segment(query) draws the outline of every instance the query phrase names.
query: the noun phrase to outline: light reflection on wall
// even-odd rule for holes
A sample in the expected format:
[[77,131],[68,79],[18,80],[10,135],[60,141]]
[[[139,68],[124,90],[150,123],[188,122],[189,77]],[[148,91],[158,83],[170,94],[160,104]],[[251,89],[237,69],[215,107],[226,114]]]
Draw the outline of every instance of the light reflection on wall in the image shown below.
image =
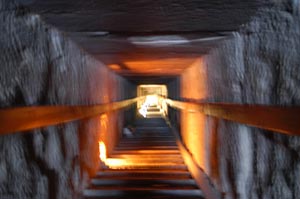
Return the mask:
[[[193,155],[194,158],[200,167],[207,171],[208,171],[207,161],[206,156],[206,148],[207,148],[205,140],[206,135],[205,134],[206,116],[198,112],[194,112],[194,113],[182,111],[181,114],[181,131],[183,140],[185,144]],[[194,100],[202,100],[207,98],[207,90],[206,86],[207,78],[205,65],[202,59],[198,58],[181,76],[181,97],[184,98]]]
[[[114,114],[118,114],[117,110],[113,114],[109,113],[101,115],[95,117],[80,121],[79,129],[80,143],[80,160],[81,168],[85,171],[91,176],[95,175],[99,168],[99,152],[98,142],[101,138],[108,146],[108,151],[115,145],[111,144],[117,140],[117,135],[119,131],[116,130],[117,123]],[[124,83],[124,89],[127,81],[126,81],[119,77],[101,63],[92,61],[90,67],[92,67],[92,70],[84,71],[87,73],[82,76],[82,78],[88,78],[86,83],[82,84],[78,83],[77,87],[86,90],[81,97],[80,95],[80,101],[91,104],[102,104],[111,102],[123,97],[123,91],[119,89],[119,85]]]
[[100,120],[101,130],[102,132],[107,130],[108,121],[107,114],[103,114],[100,116]]
[[103,141],[99,141],[99,156],[101,163],[108,167],[112,169],[121,169],[121,168],[137,166],[139,163],[135,161],[130,160],[122,158],[108,158],[107,156],[107,152],[105,143]]
[[195,58],[184,58],[180,57],[182,58],[164,58],[158,59],[146,60],[128,61],[124,62],[124,66],[125,64],[129,70],[134,70],[135,73],[147,73],[147,72],[151,74],[172,74],[177,75],[181,73],[186,67],[187,66],[192,64],[195,60]]
[[99,154],[100,160],[101,162],[105,162],[107,157],[106,147],[103,141],[99,141]]
[[106,113],[101,115],[100,118],[100,127],[99,131],[100,135],[100,140],[101,140],[105,143],[106,147],[107,153],[110,153],[113,149],[115,145],[118,141],[119,137],[119,131],[117,125],[118,118],[117,117],[118,112],[109,112],[111,113]]
[[107,158],[107,152],[105,143],[103,141],[99,141],[99,157],[101,162],[110,168],[122,168],[125,164],[126,166],[126,160],[122,159],[111,158]]
[[108,65],[110,69],[111,68],[113,70],[121,70],[121,69],[120,65],[116,64],[110,64],[112,65]]
[[[99,130],[100,136],[100,140],[102,140],[103,144],[103,145],[107,144],[107,140],[108,134],[107,136],[108,132],[107,134],[108,130],[108,115],[106,114],[102,114],[100,117],[100,132]],[[105,154],[107,153],[106,151],[106,147],[104,147],[105,149]],[[103,149],[103,146],[102,147]]]
[[204,137],[205,121],[205,115],[202,114],[198,112],[190,113],[192,112],[187,112],[183,111],[182,113],[181,122],[181,130],[183,133],[183,140],[184,142],[187,146],[189,150],[193,155],[193,156],[198,164],[201,168],[206,169],[205,156],[205,141]]

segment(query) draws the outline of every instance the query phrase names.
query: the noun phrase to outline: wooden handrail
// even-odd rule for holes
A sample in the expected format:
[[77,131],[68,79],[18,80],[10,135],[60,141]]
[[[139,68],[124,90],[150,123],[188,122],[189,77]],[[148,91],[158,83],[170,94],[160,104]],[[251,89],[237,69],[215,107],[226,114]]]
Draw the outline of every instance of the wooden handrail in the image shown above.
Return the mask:
[[184,160],[184,161],[188,168],[193,178],[196,182],[199,188],[200,187],[204,194],[205,198],[214,199],[219,199],[221,198],[221,194],[212,183],[209,176],[205,173],[203,169],[201,169],[194,159],[190,152],[188,150],[183,144],[180,140],[177,139],[177,144]]
[[56,125],[62,123],[83,119],[99,115],[103,113],[120,109],[124,108],[134,103],[143,98],[144,97],[135,98],[122,101],[104,104],[99,105],[73,106],[36,106],[26,107],[12,108],[0,109],[0,134],[7,134],[15,132],[24,131],[36,128],[52,125]]
[[[191,112],[201,112],[208,115],[257,127],[290,135],[300,135],[300,107],[281,107],[277,106],[255,105],[228,104],[222,103],[206,103],[184,102],[168,99],[164,101],[171,107]],[[108,112],[126,107],[145,97],[140,97],[136,98],[112,103],[98,105],[84,106],[38,106],[0,109],[0,134],[6,134],[14,132],[30,130],[31,129],[68,122],[95,116],[105,112]]]
[[278,106],[258,105],[227,104],[225,103],[205,103],[185,102],[177,101],[169,99],[165,99],[166,103],[171,107],[191,112],[201,112],[207,115],[232,121],[252,126],[258,127],[263,129],[270,130],[290,135],[300,135],[300,107],[282,107]]
[[[161,97],[171,107],[185,111],[192,112],[200,112],[207,115],[240,123],[261,128],[263,129],[270,130],[285,134],[300,136],[300,107],[284,107],[278,106],[256,105],[231,104],[221,103],[207,103],[185,102],[168,99]],[[208,175],[201,169],[194,159],[193,156],[180,138],[179,134],[175,128],[171,128],[175,134],[178,146],[184,159],[184,161],[196,182],[203,192],[206,198],[220,199],[222,194],[214,187],[210,180]],[[170,123],[168,124],[172,127]]]
[[171,129],[176,139],[176,142],[185,163],[193,178],[198,186],[203,192],[205,196],[205,198],[215,199],[219,199],[221,198],[221,194],[216,188],[211,181],[209,176],[205,173],[203,169],[201,169],[194,159],[193,155],[191,154],[183,142],[177,128],[174,127],[171,123],[168,118],[165,118],[166,122]]

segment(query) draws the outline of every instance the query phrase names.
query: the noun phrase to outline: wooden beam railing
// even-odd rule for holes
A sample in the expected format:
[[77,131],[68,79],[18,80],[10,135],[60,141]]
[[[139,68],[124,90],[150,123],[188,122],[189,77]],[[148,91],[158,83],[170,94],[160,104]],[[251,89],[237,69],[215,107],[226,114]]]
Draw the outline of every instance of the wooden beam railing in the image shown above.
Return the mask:
[[139,97],[122,101],[104,104],[97,105],[67,106],[36,106],[26,107],[12,108],[0,109],[0,134],[7,134],[16,132],[25,131],[32,129],[37,128],[64,123],[87,118],[99,115],[103,113],[120,109],[127,107],[141,99],[145,97]]
[[[289,135],[298,136],[300,135],[300,107],[282,107],[278,106],[256,105],[231,104],[221,103],[207,103],[185,102],[168,99],[161,97],[161,100],[163,100],[171,107],[185,111],[192,112],[200,112],[206,115],[221,119],[223,119],[248,125]],[[221,194],[214,186],[211,181],[209,176],[199,166],[194,159],[188,148],[179,137],[179,132],[168,122],[176,136],[177,143],[184,159],[184,161],[196,182],[203,192],[206,198],[217,199],[222,198]]]
[[[284,107],[261,105],[245,105],[237,104],[215,103],[206,103],[184,102],[168,99],[164,101],[171,107],[191,112],[201,112],[207,115],[261,128],[263,129],[270,130],[289,135],[300,135],[300,107]],[[122,101],[100,105],[82,106],[38,106],[0,109],[0,134],[4,134],[21,131],[24,131],[36,128],[63,123],[86,118],[98,115],[102,113],[124,108],[145,97],[141,97]]]
[[214,186],[211,181],[209,177],[204,171],[204,170],[199,167],[191,153],[189,151],[179,139],[177,139],[177,144],[184,160],[184,161],[188,168],[193,178],[196,182],[203,192],[205,196],[205,198],[214,199],[219,199],[221,198],[221,194]]
[[283,107],[279,106],[257,105],[230,104],[222,103],[203,103],[185,102],[177,101],[169,99],[165,99],[165,102],[171,107],[191,112],[201,112],[207,115],[219,118],[236,122],[260,128],[277,132],[290,135],[300,135],[300,107]]
[[178,145],[180,152],[187,167],[196,183],[201,189],[202,190],[205,197],[205,198],[214,199],[220,199],[221,197],[221,193],[214,186],[210,179],[210,178],[199,165],[195,161],[193,156],[189,151],[181,139],[180,133],[179,133],[177,128],[174,127],[171,123],[167,117],[166,121],[169,126],[172,130],[173,134],[175,135],[177,145]]

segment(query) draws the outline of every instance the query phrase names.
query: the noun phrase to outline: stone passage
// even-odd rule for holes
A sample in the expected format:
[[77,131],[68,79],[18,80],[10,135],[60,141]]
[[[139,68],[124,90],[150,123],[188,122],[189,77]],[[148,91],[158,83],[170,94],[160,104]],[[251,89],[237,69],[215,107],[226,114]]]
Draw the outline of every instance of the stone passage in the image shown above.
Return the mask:
[[[162,118],[151,118],[149,119],[141,119],[136,122],[136,130],[133,136],[123,138],[108,159],[110,160],[112,164],[110,168],[101,168],[98,173],[91,181],[90,187],[83,192],[86,199],[97,199],[95,198],[108,199],[118,198],[129,199],[139,198],[148,199],[153,198],[166,199],[170,198],[183,199],[204,199],[202,192],[197,186],[186,167],[176,144],[176,140],[166,123]],[[113,163],[121,163],[118,165]]]

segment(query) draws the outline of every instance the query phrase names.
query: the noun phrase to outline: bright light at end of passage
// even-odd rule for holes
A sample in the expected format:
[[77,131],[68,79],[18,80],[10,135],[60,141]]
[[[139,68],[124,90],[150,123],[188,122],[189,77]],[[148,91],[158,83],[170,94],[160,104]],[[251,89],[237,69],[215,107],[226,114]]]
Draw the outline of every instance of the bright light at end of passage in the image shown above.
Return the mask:
[[157,106],[158,104],[158,96],[156,95],[150,95],[146,96],[146,102],[145,103],[149,104],[151,106]]
[[159,104],[159,100],[157,95],[147,95],[146,98],[145,102],[142,104],[140,110],[139,108],[139,112],[143,117],[147,117],[147,112],[148,112],[147,110],[149,106],[158,106]]

